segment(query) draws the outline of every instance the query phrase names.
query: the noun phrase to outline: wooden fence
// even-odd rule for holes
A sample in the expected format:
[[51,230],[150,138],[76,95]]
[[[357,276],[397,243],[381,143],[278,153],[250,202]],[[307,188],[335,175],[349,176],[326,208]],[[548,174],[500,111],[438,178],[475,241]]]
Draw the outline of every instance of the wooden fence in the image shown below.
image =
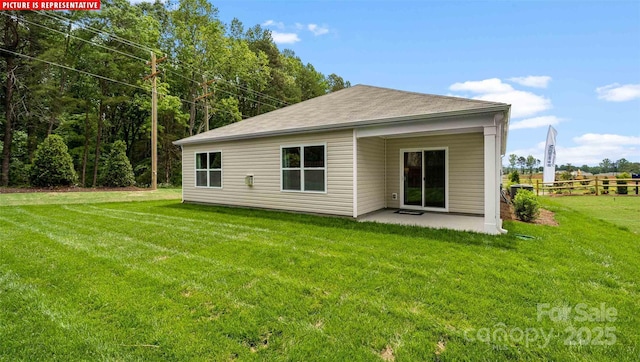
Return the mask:
[[550,183],[544,183],[537,179],[534,185],[537,195],[544,195],[546,190],[548,194],[560,191],[571,193],[575,191],[579,192],[583,194],[585,193],[598,195],[611,193],[624,194],[632,194],[639,195],[640,179],[634,178],[621,179],[611,178],[601,178],[595,177],[586,179],[578,180],[557,181]]

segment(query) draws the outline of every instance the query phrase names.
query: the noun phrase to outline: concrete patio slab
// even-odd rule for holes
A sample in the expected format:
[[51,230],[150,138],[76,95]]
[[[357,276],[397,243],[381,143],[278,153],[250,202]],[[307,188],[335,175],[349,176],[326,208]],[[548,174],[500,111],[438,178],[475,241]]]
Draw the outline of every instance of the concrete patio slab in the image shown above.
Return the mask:
[[394,224],[409,225],[433,228],[443,228],[464,231],[484,232],[484,216],[461,215],[433,212],[425,212],[421,215],[402,214],[396,213],[397,209],[384,209],[360,217],[357,221],[366,222],[373,222]]

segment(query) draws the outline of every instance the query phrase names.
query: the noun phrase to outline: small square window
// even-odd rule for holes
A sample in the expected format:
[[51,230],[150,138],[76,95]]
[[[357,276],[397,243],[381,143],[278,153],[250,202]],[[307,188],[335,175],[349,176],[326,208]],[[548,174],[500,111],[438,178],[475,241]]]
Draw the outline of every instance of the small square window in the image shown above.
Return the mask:
[[288,148],[282,148],[282,168],[300,168],[300,147],[292,147]]
[[304,172],[304,187],[305,191],[325,191],[325,176],[324,178],[325,170],[306,169]]
[[304,168],[317,167],[324,167],[324,146],[310,146],[304,148]]
[[300,170],[282,170],[283,186],[283,190],[294,190],[298,191],[301,190],[301,184],[300,177],[301,173]]

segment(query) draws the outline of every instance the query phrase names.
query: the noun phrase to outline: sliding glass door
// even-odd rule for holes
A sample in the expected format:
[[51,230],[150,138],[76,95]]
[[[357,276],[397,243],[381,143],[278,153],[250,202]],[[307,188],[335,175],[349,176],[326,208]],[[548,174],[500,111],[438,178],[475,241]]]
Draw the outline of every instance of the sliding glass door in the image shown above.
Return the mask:
[[424,194],[424,207],[445,208],[446,188],[446,169],[445,150],[424,150],[424,186],[423,190]]
[[422,151],[418,152],[404,152],[404,196],[403,194],[404,205],[415,206],[421,206],[423,197],[422,186],[423,172]]
[[402,191],[402,207],[433,209],[446,209],[447,187],[446,181],[447,177],[447,160],[446,149],[424,149],[422,150],[410,150],[402,151],[403,172],[402,179],[403,190]]

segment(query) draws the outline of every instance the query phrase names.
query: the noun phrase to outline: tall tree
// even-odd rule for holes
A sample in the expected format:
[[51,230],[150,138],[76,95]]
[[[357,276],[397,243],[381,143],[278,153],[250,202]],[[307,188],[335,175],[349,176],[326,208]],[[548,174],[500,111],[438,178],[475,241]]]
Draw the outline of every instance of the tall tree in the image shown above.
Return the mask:
[[610,159],[606,158],[599,164],[599,165],[601,169],[601,172],[605,173],[613,171],[613,165]]
[[178,62],[173,70],[180,75],[173,84],[173,88],[177,90],[188,101],[189,113],[189,136],[197,130],[196,120],[197,116],[196,99],[201,93],[201,83],[208,78],[214,79],[218,74],[217,68],[224,53],[224,27],[217,18],[218,10],[205,0],[180,0],[175,10],[170,13],[171,19],[171,25],[174,37],[171,44],[170,53]]
[[351,86],[351,83],[349,81],[345,81],[342,77],[334,73],[333,73],[328,76],[327,77],[327,81],[329,88],[329,92],[334,92]]
[[527,160],[525,157],[521,156],[520,155],[517,159],[517,164],[521,169],[521,173],[524,174],[525,172],[525,168]]
[[534,166],[535,168],[536,163],[536,159],[534,156],[530,155],[528,155],[526,159],[526,166],[528,171],[531,176],[533,172],[533,170]]
[[236,18],[226,27],[218,18],[217,9],[205,0],[179,0],[175,3],[163,2],[133,4],[126,0],[103,0],[101,12],[5,12],[0,18],[0,47],[9,51],[0,51],[0,147],[2,151],[1,183],[5,185],[21,177],[10,178],[13,169],[22,169],[30,162],[38,144],[49,134],[60,135],[68,147],[83,186],[96,185],[106,149],[117,140],[124,140],[129,158],[138,178],[144,178],[150,162],[150,128],[149,86],[142,79],[150,70],[146,63],[151,51],[169,56],[159,67],[159,167],[167,183],[180,179],[180,151],[171,142],[204,129],[203,102],[193,102],[204,93],[201,82],[216,79],[207,91],[212,93],[207,99],[212,127],[218,127],[349,86],[349,82],[334,73],[326,77],[311,64],[303,62],[292,50],[280,50],[274,42],[270,31],[258,25],[246,29]]
[[510,170],[512,171],[516,169],[516,165],[518,158],[518,156],[514,154],[510,154],[509,157]]
[[0,55],[4,59],[6,76],[4,91],[4,100],[5,120],[2,156],[2,185],[7,186],[9,182],[9,169],[11,154],[11,150],[14,127],[14,108],[13,97],[16,80],[16,72],[17,64],[16,55],[10,53],[18,50],[20,43],[20,35],[18,29],[18,17],[16,12],[10,12],[14,16],[5,17],[4,21],[3,36],[3,48],[9,51],[1,51]]
[[624,158],[622,158],[616,161],[617,171],[622,172],[630,172],[631,170],[631,163],[627,160]]

